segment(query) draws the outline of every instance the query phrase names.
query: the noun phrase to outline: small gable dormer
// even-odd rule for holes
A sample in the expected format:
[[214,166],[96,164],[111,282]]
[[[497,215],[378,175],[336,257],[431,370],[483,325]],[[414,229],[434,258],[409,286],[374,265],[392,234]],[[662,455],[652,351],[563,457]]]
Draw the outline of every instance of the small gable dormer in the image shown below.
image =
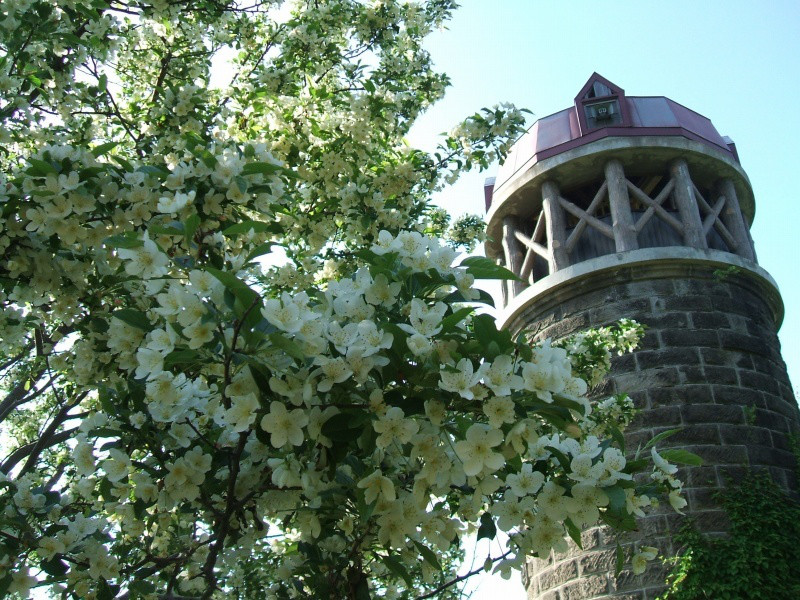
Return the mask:
[[598,74],[594,72],[576,97],[575,102],[582,136],[591,131],[612,126],[630,126],[630,119],[624,90]]

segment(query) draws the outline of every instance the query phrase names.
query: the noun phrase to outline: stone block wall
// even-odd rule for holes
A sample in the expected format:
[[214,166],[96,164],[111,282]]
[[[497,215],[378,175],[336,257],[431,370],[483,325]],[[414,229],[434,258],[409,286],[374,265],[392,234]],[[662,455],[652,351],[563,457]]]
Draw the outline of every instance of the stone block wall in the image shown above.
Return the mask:
[[[792,451],[791,436],[800,433],[800,414],[781,355],[775,317],[758,284],[746,273],[721,274],[717,267],[694,266],[682,276],[651,278],[646,269],[628,269],[613,276],[578,282],[573,289],[534,302],[510,325],[515,331],[524,326],[539,338],[557,338],[588,327],[605,325],[623,317],[634,318],[648,327],[639,351],[613,359],[612,376],[596,391],[600,395],[627,391],[641,412],[626,433],[627,450],[633,450],[663,430],[681,427],[682,431],[661,443],[660,447],[683,447],[701,456],[706,463],[701,467],[680,469],[688,504],[685,511],[707,535],[725,535],[726,517],[713,498],[716,490],[744,476],[748,469],[768,470],[774,481],[794,495],[799,491],[797,458]],[[604,598],[650,600],[663,590],[666,569],[655,563],[639,578],[626,571],[614,578],[615,542],[602,527],[583,533],[583,551],[570,541],[570,552],[532,561],[526,575],[529,597],[534,600],[563,600]],[[677,552],[670,539],[684,520],[667,505],[638,521],[639,531],[630,538],[632,544],[656,545],[664,555]]]

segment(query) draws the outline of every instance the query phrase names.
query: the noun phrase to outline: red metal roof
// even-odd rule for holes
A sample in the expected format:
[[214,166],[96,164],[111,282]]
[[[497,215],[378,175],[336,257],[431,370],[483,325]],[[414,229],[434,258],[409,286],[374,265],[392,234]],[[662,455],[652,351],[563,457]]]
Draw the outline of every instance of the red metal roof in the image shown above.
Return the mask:
[[[581,135],[581,120],[579,116],[580,98],[576,98],[576,105],[538,120],[530,128],[515,144],[505,162],[500,168],[496,178],[495,189],[500,187],[522,168],[529,168],[537,162],[605,137],[632,136],[680,136],[707,144],[739,161],[731,141],[721,136],[709,119],[666,97],[635,97],[625,96],[621,88],[614,86],[613,92],[618,99],[625,114],[625,123],[592,129]],[[611,84],[594,73],[584,88],[585,90],[595,79]]]

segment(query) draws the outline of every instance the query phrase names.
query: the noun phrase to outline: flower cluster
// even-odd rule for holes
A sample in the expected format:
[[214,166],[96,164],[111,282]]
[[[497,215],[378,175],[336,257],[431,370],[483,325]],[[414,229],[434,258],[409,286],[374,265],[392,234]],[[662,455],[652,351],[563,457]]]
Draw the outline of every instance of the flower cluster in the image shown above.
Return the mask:
[[[458,261],[454,248],[427,235],[430,193],[464,170],[503,156],[523,123],[520,111],[505,105],[470,118],[452,134],[439,156],[405,148],[401,140],[417,115],[442,95],[447,78],[434,72],[421,40],[450,14],[450,0],[293,3],[148,3],[6,1],[0,19],[0,137],[5,151],[0,157],[0,371],[3,456],[0,467],[0,592],[25,596],[32,585],[77,598],[186,596],[256,598],[406,596],[453,587],[461,537],[477,527],[490,538],[498,528],[510,534],[500,571],[521,567],[527,555],[544,556],[583,527],[602,521],[624,531],[661,494],[681,510],[680,484],[665,452],[629,462],[617,432],[629,421],[633,406],[624,398],[590,401],[587,388],[607,371],[609,352],[632,349],[642,332],[633,323],[556,343],[514,340],[475,306],[490,299],[475,287],[476,278],[508,278],[511,273],[480,257]],[[211,61],[221,48],[235,50],[226,82],[211,81]],[[642,483],[633,476],[653,463],[653,476]],[[464,226],[466,242],[478,235],[475,222]],[[651,555],[647,550],[634,557],[634,568]]]

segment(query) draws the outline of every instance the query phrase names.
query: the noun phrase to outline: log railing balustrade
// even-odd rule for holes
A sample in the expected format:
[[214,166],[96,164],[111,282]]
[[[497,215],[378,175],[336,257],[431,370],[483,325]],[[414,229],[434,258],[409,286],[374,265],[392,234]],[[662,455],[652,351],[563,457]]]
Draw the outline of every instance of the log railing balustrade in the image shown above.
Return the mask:
[[[514,214],[503,217],[502,256],[495,259],[520,277],[521,281],[507,281],[502,290],[504,304],[537,281],[566,267],[597,256],[645,248],[681,245],[701,249],[709,248],[726,251],[750,260],[756,260],[748,225],[741,211],[733,181],[727,178],[721,179],[703,193],[692,179],[686,161],[679,158],[670,164],[668,172],[643,179],[646,183],[639,187],[627,177],[620,161],[613,159],[605,164],[604,176],[590,202],[580,205],[564,197],[554,181],[548,180],[541,185],[541,209],[531,222],[525,222]],[[664,185],[653,195],[659,184]]]

